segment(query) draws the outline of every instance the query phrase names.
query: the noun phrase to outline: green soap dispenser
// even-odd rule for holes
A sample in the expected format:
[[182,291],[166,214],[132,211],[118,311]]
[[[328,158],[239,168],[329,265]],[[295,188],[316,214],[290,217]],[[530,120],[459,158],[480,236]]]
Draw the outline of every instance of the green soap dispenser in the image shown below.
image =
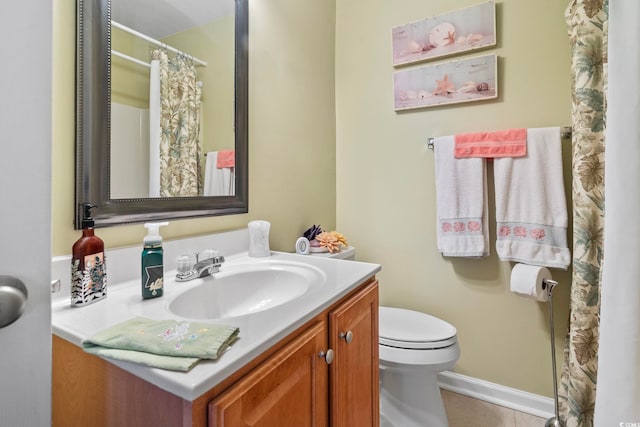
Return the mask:
[[168,222],[160,222],[158,223],[145,223],[144,226],[148,230],[148,234],[144,238],[144,245],[141,257],[142,293],[142,298],[147,299],[159,297],[163,295],[163,257],[162,238],[159,233],[159,227],[168,225]]

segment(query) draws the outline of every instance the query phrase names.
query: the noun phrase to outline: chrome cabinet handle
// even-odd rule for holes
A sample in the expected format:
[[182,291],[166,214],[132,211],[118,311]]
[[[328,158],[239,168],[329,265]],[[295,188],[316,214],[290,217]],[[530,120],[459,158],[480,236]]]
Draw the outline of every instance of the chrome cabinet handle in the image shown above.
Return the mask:
[[18,319],[23,313],[25,309],[28,296],[27,289],[23,282],[16,278],[2,275],[0,278],[0,328],[2,328],[9,325]]
[[345,333],[346,332],[341,332],[339,333],[339,337],[340,339],[344,339],[347,344],[351,343],[353,339],[353,334],[350,330]]
[[327,364],[331,364],[333,362],[334,358],[334,352],[332,349],[328,349],[326,352],[322,351],[319,353],[318,354],[319,357],[324,358]]

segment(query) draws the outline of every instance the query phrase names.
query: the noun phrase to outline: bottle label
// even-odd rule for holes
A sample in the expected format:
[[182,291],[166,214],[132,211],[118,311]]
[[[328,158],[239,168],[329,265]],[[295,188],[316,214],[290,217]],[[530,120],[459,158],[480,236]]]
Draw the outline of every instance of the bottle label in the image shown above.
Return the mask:
[[144,287],[151,296],[159,296],[163,288],[163,265],[161,264],[159,265],[149,266],[145,267],[146,279]]
[[80,263],[80,259],[72,259],[71,290],[71,301],[72,305],[85,305],[106,297],[107,284],[105,256],[103,252],[87,255],[83,259],[83,269]]

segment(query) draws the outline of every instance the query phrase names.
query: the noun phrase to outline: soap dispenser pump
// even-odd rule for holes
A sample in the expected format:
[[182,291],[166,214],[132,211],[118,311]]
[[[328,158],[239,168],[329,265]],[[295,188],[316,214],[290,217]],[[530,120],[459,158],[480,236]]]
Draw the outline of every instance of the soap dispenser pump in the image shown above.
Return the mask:
[[145,223],[144,226],[148,230],[148,234],[144,238],[143,243],[144,245],[141,257],[142,293],[142,298],[147,299],[159,297],[163,295],[163,257],[162,238],[159,232],[159,227],[168,225],[168,222],[161,222],[157,223]]
[[71,279],[71,306],[83,306],[99,300],[105,298],[107,294],[107,282],[106,265],[104,251],[104,242],[94,234],[94,227],[95,223],[91,215],[91,209],[98,206],[91,204],[82,204],[81,207],[83,211],[82,222],[82,236],[75,243],[72,248]]

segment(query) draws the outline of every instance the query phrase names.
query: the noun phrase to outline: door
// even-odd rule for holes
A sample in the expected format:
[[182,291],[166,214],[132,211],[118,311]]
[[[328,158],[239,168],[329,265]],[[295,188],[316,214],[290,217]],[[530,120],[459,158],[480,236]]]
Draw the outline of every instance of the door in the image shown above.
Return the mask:
[[319,354],[327,349],[327,337],[326,322],[322,321],[310,327],[218,397],[209,404],[209,427],[234,427],[238,426],[273,427],[293,426],[298,427],[322,427],[328,425],[328,366]]
[[2,63],[0,70],[0,227],[0,276],[14,276],[26,285],[28,297],[24,313],[14,322],[0,329],[0,424],[4,426],[21,427],[49,426],[51,422],[51,308],[50,301],[51,225],[51,184],[52,2],[48,0],[8,0],[3,3],[0,18],[0,56]]
[[331,398],[330,405],[332,427],[379,427],[379,374],[378,341],[378,282],[374,280],[346,302],[338,307],[329,314],[329,346],[335,350],[335,357],[330,369]]

